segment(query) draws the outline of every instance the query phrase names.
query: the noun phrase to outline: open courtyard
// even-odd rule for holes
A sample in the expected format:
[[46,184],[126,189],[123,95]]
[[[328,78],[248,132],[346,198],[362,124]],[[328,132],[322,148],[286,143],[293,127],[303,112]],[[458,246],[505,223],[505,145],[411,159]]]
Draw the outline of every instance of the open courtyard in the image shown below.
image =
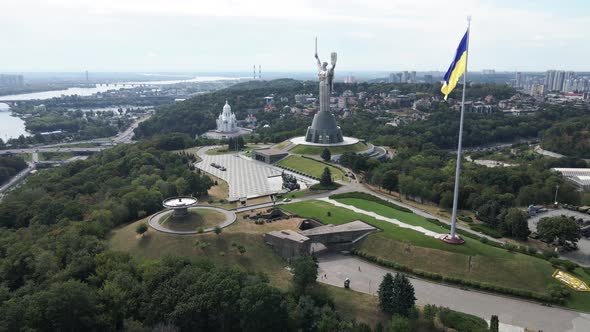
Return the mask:
[[[194,165],[203,171],[221,179],[227,182],[229,186],[229,200],[232,201],[242,198],[253,198],[278,193],[282,191],[282,179],[280,175],[283,171],[282,169],[262,162],[252,160],[251,158],[238,154],[210,155],[205,153],[206,149],[199,150],[199,156],[202,160]],[[296,176],[303,189],[318,182],[317,181],[301,175]],[[223,166],[225,170],[213,166],[213,164]]]

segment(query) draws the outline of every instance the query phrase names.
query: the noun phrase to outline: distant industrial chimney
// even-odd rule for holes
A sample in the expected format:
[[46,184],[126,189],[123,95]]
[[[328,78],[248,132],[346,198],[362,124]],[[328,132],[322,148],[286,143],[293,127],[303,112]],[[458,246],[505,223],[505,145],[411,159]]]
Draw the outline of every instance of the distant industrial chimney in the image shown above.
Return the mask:
[[258,79],[261,80],[262,79],[261,74],[261,66],[259,63],[259,67],[257,68],[259,68],[259,72]]
[[256,66],[254,63],[253,68],[253,79],[256,80]]

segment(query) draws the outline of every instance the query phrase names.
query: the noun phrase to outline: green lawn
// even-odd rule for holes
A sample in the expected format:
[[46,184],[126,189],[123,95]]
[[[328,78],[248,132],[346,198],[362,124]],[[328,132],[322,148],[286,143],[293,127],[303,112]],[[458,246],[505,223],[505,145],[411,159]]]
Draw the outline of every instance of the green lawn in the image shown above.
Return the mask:
[[[345,152],[360,152],[368,149],[368,145],[363,142],[359,142],[353,145],[332,147],[328,148],[332,155],[337,154],[341,154]],[[289,150],[289,152],[295,154],[316,155],[320,155],[325,148],[320,146],[315,146],[297,145],[297,146]]]
[[380,310],[378,297],[371,295],[329,285],[321,284],[321,287],[326,289],[331,298],[334,300],[335,308],[343,317],[356,317],[356,321],[370,325],[374,328],[379,322],[383,325],[386,326],[390,318],[389,316]]
[[39,160],[42,161],[57,161],[66,160],[71,158],[75,155],[74,154],[70,152],[42,152],[38,154],[39,156]]
[[[551,277],[554,269],[548,261],[535,257],[518,253],[514,253],[465,237],[466,244],[457,246],[447,244],[439,240],[412,230],[402,228],[390,223],[383,221],[320,201],[307,201],[284,205],[280,208],[303,217],[316,219],[328,224],[340,224],[355,220],[362,220],[384,231],[367,236],[357,249],[371,255],[385,260],[392,261],[420,270],[438,273],[442,275],[480,281],[505,287],[528,290],[540,293],[547,293],[547,285],[559,283]],[[421,226],[434,232],[447,233],[446,229],[431,223],[423,217],[410,213],[404,212],[373,202],[360,199],[346,198],[336,200],[387,217],[394,218],[411,225]],[[573,292],[567,304],[568,307],[583,310],[590,310],[590,293]],[[590,276],[580,268],[574,274],[589,283]]]
[[276,163],[279,165],[300,171],[304,173],[315,177],[320,178],[323,172],[325,167],[327,167],[330,169],[332,176],[335,180],[341,180],[345,178],[344,173],[340,169],[333,166],[328,165],[312,159],[304,158],[300,156],[291,155]]
[[[207,150],[206,153],[208,155],[218,155],[234,153],[237,151],[233,150],[228,150],[228,146],[223,146],[223,147],[212,149]],[[241,152],[246,151],[250,151],[255,148],[257,146],[247,145],[246,146],[240,149],[239,151]]]

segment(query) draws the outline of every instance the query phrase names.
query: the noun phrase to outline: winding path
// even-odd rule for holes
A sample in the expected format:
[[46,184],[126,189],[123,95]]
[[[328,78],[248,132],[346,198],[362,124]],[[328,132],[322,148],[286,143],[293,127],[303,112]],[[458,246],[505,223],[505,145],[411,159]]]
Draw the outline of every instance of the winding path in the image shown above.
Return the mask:
[[337,207],[348,209],[353,211],[357,213],[363,214],[374,218],[378,220],[385,221],[396,225],[402,228],[412,229],[425,235],[437,238],[444,234],[437,233],[426,229],[420,226],[415,226],[405,223],[393,218],[389,218],[378,214],[374,212],[361,209],[354,206],[341,203],[327,197],[318,199],[334,205]]

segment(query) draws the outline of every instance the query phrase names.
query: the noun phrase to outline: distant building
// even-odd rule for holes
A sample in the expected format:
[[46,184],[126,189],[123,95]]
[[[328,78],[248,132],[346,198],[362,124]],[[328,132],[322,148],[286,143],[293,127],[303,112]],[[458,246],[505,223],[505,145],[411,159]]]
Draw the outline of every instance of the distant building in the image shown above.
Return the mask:
[[515,77],[515,87],[517,88],[521,88],[523,85],[523,76],[521,72],[516,72]]
[[541,84],[532,84],[531,89],[531,95],[536,97],[543,96],[545,91],[545,86]]
[[482,72],[483,75],[495,75],[495,70],[493,69],[483,69]]
[[21,75],[0,74],[0,86],[9,87],[19,87],[24,85],[24,79],[22,75]]
[[296,94],[294,97],[295,103],[305,105],[303,104],[315,103],[316,99],[317,98],[314,98],[312,94]]
[[535,114],[535,110],[530,110],[516,109],[512,108],[514,109],[503,110],[502,112],[504,116],[520,116],[533,115]]
[[400,81],[400,77],[395,73],[390,73],[388,79],[388,83],[399,83]]
[[253,159],[264,162],[268,164],[272,164],[284,158],[288,155],[288,153],[284,151],[276,149],[261,149],[257,150],[252,150],[252,155]]
[[583,191],[590,192],[590,168],[552,168],[552,170],[558,172],[567,180]]
[[351,74],[350,74],[344,79],[344,83],[347,84],[352,84],[356,83],[356,77]]
[[216,121],[217,126],[217,130],[210,130],[204,134],[205,137],[213,139],[222,139],[231,137],[235,137],[247,134],[252,131],[242,128],[238,127],[237,119],[235,115],[232,111],[230,106],[227,100],[222,110]]

